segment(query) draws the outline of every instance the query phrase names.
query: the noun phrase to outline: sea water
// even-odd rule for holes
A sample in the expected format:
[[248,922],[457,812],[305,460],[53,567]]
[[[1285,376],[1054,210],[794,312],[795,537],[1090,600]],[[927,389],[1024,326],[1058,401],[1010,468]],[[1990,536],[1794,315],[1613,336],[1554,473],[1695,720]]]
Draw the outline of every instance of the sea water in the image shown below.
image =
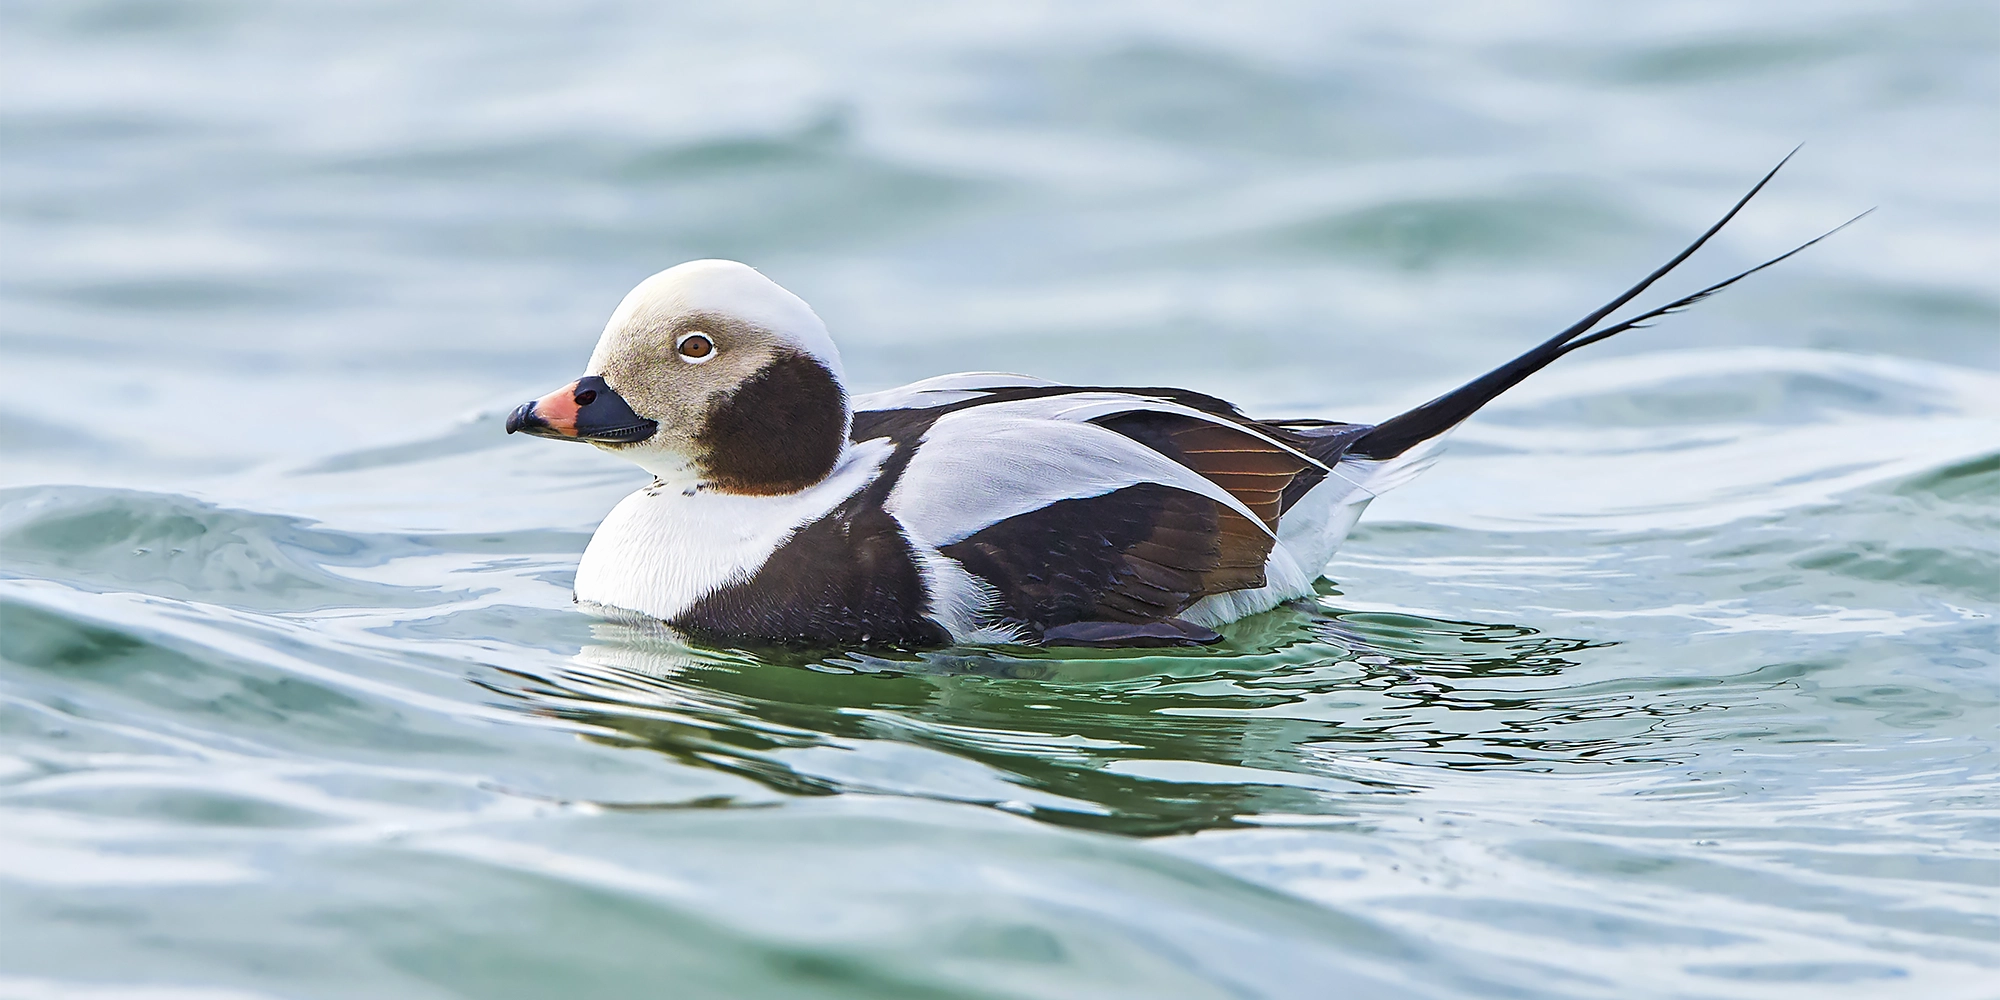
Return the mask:
[[[1199,5],[735,5],[22,0],[0,19],[0,996],[84,998],[553,997],[2000,997],[2000,160],[2000,27],[1987,3]],[[1563,360],[1469,421],[1434,471],[1376,503],[1311,600],[1236,624],[1219,648],[1063,653],[1026,648],[772,653],[695,647],[577,612],[568,585],[592,526],[644,473],[596,451],[502,434],[507,409],[576,378],[610,308],[641,277],[695,256],[744,259],[812,302],[835,333],[857,392],[960,369],[1204,390],[1265,416],[1377,420],[1479,373],[1579,317],[1667,258],[1798,142],[1806,147],[1754,205],[1648,304],[1700,287],[1878,205],[1865,222],[1690,311]]]

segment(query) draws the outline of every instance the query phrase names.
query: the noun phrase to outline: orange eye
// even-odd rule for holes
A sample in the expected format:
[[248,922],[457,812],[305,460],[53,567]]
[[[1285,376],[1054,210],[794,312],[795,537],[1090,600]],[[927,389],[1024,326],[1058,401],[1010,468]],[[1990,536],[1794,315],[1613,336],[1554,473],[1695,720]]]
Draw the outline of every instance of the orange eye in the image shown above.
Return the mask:
[[706,334],[699,332],[690,332],[680,336],[676,342],[676,350],[683,359],[692,363],[703,363],[715,354],[715,344]]

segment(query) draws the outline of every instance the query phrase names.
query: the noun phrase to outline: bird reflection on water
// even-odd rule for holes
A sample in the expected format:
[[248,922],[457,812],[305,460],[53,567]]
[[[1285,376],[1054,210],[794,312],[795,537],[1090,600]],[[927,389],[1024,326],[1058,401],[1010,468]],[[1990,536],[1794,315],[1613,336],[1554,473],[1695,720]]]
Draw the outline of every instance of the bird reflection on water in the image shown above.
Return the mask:
[[[1545,635],[1529,627],[1338,609],[1339,594],[1325,586],[1319,606],[1303,601],[1244,621],[1216,649],[1160,655],[1130,650],[1053,650],[1013,647],[898,653],[709,650],[654,624],[605,622],[593,627],[594,640],[563,666],[543,674],[507,670],[486,684],[525,711],[576,725],[587,739],[656,750],[685,763],[729,772],[790,795],[889,794],[983,804],[1057,824],[1144,837],[1275,822],[1341,824],[1351,796],[1412,792],[1409,764],[1460,769],[1574,770],[1675,760],[1662,721],[1701,708],[1685,699],[1644,697],[1630,684],[1574,685],[1556,677],[1601,642]],[[970,765],[987,773],[970,788],[958,773]],[[680,805],[748,805],[714,799]]]

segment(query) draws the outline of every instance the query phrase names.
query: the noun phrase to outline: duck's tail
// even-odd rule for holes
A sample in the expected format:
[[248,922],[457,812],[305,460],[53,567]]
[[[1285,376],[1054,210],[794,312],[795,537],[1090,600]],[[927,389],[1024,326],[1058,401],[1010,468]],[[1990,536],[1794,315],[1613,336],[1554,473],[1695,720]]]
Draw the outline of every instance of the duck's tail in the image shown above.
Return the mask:
[[1473,381],[1375,426],[1345,448],[1344,455],[1380,461],[1400,456],[1415,446],[1435,438],[1457,425],[1491,400],[1564,354],[1685,308],[1757,272],[1790,257],[1864,217],[1867,212],[1775,258],[1660,307],[1592,332],[1595,326],[1683,262],[1726,225],[1761,190],[1792,157],[1789,153],[1718,221],[1680,253],[1625,292],[1555,336]]

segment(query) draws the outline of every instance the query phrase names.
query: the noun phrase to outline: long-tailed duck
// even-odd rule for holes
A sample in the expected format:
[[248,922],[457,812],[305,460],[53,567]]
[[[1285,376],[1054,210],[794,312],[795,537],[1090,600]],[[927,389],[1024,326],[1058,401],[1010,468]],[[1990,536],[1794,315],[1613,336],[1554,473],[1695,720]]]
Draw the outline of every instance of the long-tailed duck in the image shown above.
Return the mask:
[[1189,390],[1066,385],[1008,373],[952,374],[849,398],[839,352],[808,304],[745,264],[717,259],[683,263],[639,283],[612,315],[582,378],[514,411],[505,429],[593,444],[637,463],[656,479],[615,506],[593,536],[575,573],[575,599],[588,607],[647,616],[701,637],[786,643],[932,646],[950,643],[1019,642],[1059,645],[1166,645],[1215,641],[1214,627],[1306,595],[1371,499],[1427,467],[1443,434],[1505,390],[1564,354],[1680,309],[1812,244],[1620,323],[1597,325],[1705,244],[1777,173],[1775,168],[1700,238],[1651,275],[1554,337],[1461,387],[1379,424],[1249,418],[1228,402]]

